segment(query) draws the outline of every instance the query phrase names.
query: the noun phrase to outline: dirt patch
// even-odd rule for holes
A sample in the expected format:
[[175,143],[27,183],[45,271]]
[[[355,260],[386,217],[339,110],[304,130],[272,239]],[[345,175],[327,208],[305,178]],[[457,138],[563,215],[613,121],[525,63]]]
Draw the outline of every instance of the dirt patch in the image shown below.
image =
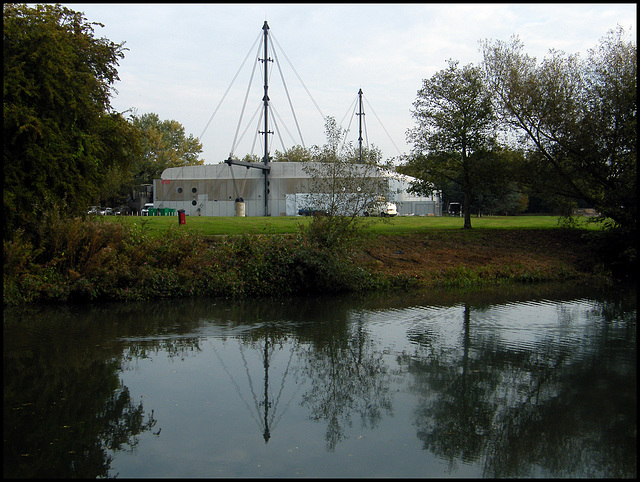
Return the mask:
[[390,275],[404,275],[421,279],[462,267],[476,270],[480,269],[489,272],[513,269],[551,272],[555,269],[588,271],[592,264],[592,257],[580,231],[566,230],[452,230],[434,231],[423,234],[399,235],[381,235],[367,240],[354,258],[355,262],[375,272]]

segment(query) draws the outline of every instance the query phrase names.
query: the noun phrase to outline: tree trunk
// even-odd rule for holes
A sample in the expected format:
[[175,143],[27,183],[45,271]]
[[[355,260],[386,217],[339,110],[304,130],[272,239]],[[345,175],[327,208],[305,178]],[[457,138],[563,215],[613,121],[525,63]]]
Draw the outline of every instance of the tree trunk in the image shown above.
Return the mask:
[[463,229],[471,229],[470,207],[471,197],[471,185],[469,172],[469,168],[466,150],[466,147],[463,147],[462,157],[463,161],[463,180],[464,184],[463,188],[464,194],[463,206],[464,218],[464,224]]
[[464,219],[464,224],[463,229],[471,229],[470,206],[470,197],[466,189],[465,189],[463,205]]

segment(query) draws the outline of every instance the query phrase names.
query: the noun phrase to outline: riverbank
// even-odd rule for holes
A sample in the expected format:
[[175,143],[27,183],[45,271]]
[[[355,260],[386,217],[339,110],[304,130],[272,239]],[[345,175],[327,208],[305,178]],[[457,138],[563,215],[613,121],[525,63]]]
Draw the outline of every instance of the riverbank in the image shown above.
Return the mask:
[[592,243],[594,232],[583,229],[423,229],[419,231],[391,232],[365,231],[338,251],[320,247],[306,229],[288,234],[250,234],[227,236],[210,236],[171,225],[160,235],[153,233],[146,224],[117,223],[78,219],[55,223],[48,227],[42,245],[37,248],[19,238],[4,244],[4,306],[38,303],[150,300],[160,298],[217,297],[229,298],[282,296],[431,288],[469,287],[503,284],[572,280],[611,280],[611,271],[602,256],[601,243]]
[[520,230],[477,229],[459,230],[436,230],[422,234],[384,235],[369,238],[354,259],[357,264],[372,272],[386,276],[412,279],[415,284],[426,287],[468,286],[474,284],[490,284],[508,282],[526,282],[555,281],[565,279],[586,279],[596,277],[608,277],[596,249],[585,238],[583,230],[566,229]]

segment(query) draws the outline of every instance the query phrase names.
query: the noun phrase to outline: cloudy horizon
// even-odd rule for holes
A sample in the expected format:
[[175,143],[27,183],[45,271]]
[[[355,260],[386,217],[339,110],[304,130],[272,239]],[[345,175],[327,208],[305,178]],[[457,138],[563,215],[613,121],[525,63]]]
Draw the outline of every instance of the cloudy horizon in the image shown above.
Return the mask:
[[[182,123],[188,136],[201,137],[206,164],[217,164],[229,156],[235,138],[246,132],[234,153],[238,158],[252,152],[261,158],[263,142],[258,137],[258,118],[250,119],[261,108],[263,91],[260,66],[256,69],[250,91],[251,71],[260,56],[257,52],[263,25],[267,20],[278,63],[270,63],[269,99],[275,112],[279,134],[270,137],[270,154],[301,143],[308,147],[326,143],[323,116],[331,116],[345,128],[351,123],[347,140],[357,145],[358,128],[352,107],[359,89],[363,90],[366,133],[365,143],[381,148],[384,160],[411,151],[405,140],[406,131],[415,125],[410,110],[424,79],[447,67],[448,59],[477,64],[482,60],[478,42],[486,39],[507,41],[515,34],[523,41],[525,52],[540,59],[552,49],[583,56],[618,25],[636,39],[636,4],[63,4],[73,10],[83,12],[88,21],[105,24],[95,28],[95,37],[105,37],[116,43],[125,42],[125,59],[120,60],[112,107],[119,112],[157,113],[162,120],[171,119]],[[242,126],[237,124],[247,95]],[[298,123],[296,127],[290,108],[290,100]],[[249,57],[241,71],[239,66]],[[287,89],[283,87],[280,69]]]

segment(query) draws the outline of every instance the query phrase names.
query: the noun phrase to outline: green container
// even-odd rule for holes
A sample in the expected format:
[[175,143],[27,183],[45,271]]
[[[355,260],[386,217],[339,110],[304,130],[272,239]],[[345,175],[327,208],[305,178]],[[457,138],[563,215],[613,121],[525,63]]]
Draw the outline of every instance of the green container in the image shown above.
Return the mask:
[[149,208],[148,213],[149,216],[155,216],[159,215],[157,213],[158,209],[156,208]]

